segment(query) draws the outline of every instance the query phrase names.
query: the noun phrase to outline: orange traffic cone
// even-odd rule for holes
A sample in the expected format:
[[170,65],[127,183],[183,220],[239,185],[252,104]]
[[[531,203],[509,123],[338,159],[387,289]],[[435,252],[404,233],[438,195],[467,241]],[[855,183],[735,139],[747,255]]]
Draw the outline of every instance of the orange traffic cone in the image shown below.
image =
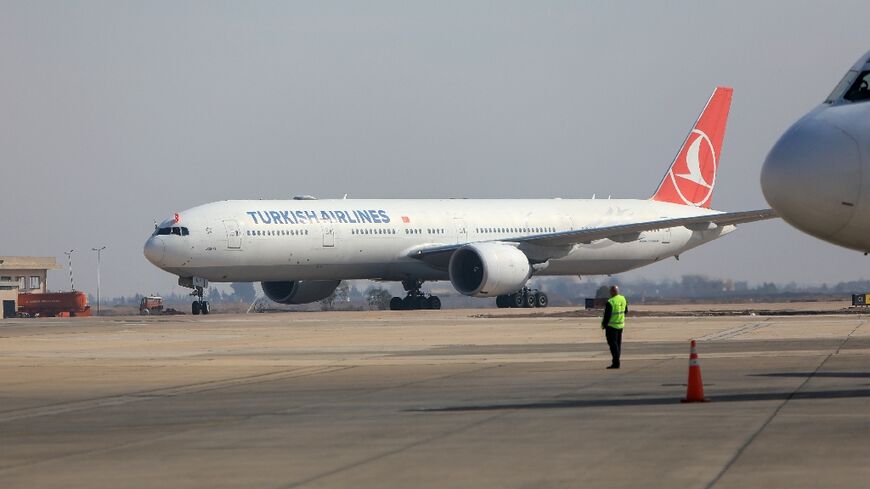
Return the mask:
[[697,402],[710,402],[704,396],[703,383],[701,374],[701,370],[696,349],[696,341],[692,339],[690,348],[689,371],[686,398],[680,401],[684,403]]

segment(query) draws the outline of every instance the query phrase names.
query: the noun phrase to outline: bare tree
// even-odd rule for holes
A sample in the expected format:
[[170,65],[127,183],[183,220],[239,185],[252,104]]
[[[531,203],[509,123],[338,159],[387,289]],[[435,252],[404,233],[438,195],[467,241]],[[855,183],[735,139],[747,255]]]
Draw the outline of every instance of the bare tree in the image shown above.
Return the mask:
[[388,309],[392,295],[385,289],[377,286],[373,286],[366,290],[366,298],[370,309],[384,310]]

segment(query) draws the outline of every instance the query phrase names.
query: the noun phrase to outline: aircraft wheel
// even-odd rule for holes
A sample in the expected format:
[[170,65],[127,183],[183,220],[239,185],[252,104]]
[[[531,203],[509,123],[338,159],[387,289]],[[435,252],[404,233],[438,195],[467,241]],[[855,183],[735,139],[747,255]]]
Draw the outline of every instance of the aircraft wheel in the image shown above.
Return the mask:
[[536,306],[540,308],[544,308],[548,306],[548,297],[545,293],[541,292],[539,292],[535,294],[536,302]]
[[440,310],[441,308],[441,303],[440,299],[436,296],[430,296],[428,299],[428,308],[431,309],[436,310]]
[[509,300],[508,296],[503,295],[499,295],[496,299],[496,304],[498,308],[505,308],[510,307]]
[[200,308],[201,314],[205,315],[210,314],[210,305],[208,301],[202,301]]
[[510,294],[511,302],[510,300],[511,307],[524,307],[525,301],[524,294],[520,292],[521,293]]
[[192,315],[199,315],[201,311],[201,309],[199,301],[194,301],[192,304]]
[[416,299],[417,298],[408,296],[409,297],[405,297],[402,301],[403,310],[412,310],[417,309],[416,304]]
[[523,307],[528,308],[534,308],[536,305],[536,299],[535,294],[527,292],[522,294],[521,294],[523,301]]
[[389,304],[390,310],[400,310],[404,309],[403,304],[402,298],[398,297],[392,297]]

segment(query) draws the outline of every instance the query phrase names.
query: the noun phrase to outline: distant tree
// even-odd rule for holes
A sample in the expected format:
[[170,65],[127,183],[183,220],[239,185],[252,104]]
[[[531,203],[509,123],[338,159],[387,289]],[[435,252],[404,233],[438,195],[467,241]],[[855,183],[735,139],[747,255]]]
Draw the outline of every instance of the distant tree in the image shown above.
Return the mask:
[[367,302],[371,310],[384,310],[388,309],[392,294],[384,288],[372,286],[365,293]]
[[233,300],[248,303],[253,301],[255,297],[255,290],[253,284],[249,282],[234,282],[229,285],[233,290]]
[[610,293],[609,289],[611,289],[606,285],[600,285],[596,291],[595,296],[597,298],[610,298]]
[[334,310],[336,307],[336,303],[341,304],[348,301],[348,295],[349,287],[346,282],[342,281],[339,285],[329,296],[319,301],[321,310]]
[[765,282],[756,288],[756,294],[772,295],[778,292],[777,286],[772,282]]
[[229,294],[222,293],[219,289],[215,288],[211,288],[209,291],[208,301],[215,303],[221,303],[226,302],[230,298]]
[[338,286],[333,293],[335,297],[336,302],[342,303],[349,301],[350,287],[347,281],[342,281]]
[[321,310],[325,311],[329,311],[334,310],[335,306],[336,298],[336,293],[334,290],[330,295],[318,301],[320,305]]
[[362,301],[365,299],[364,294],[356,285],[357,284],[349,285],[348,294],[348,299],[351,301]]

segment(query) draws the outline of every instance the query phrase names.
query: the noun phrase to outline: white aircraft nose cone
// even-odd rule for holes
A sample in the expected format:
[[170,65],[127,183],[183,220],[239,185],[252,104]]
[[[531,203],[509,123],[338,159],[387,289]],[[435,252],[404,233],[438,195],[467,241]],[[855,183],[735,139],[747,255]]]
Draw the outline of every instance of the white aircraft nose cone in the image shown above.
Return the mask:
[[162,266],[165,252],[165,244],[160,236],[152,236],[146,241],[143,252],[146,258],[153,264],[158,267]]
[[787,131],[772,148],[763,165],[761,176],[761,186],[766,199],[782,218],[797,228],[820,238],[830,238],[849,223],[857,203],[861,180],[860,155],[855,139],[839,128],[827,122],[819,114],[811,115],[800,120]]

